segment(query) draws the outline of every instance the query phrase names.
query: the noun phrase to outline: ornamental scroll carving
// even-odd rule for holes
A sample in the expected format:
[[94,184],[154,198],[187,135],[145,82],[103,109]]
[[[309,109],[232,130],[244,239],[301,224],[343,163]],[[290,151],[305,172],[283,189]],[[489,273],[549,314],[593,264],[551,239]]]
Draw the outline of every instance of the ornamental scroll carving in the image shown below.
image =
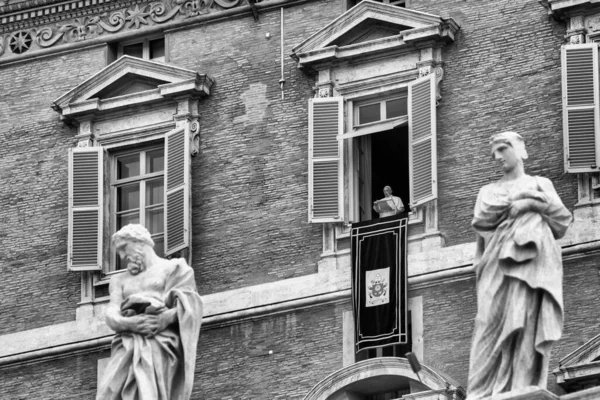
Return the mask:
[[444,73],[443,68],[439,66],[435,67],[429,66],[419,67],[419,78],[427,76],[435,72],[436,82],[436,100],[439,101],[442,97],[440,91],[440,83],[443,78]]
[[[57,23],[51,26],[32,28],[28,30],[21,30],[8,36],[12,40],[19,45],[16,51],[10,51],[14,54],[21,54],[33,47],[22,45],[24,38],[32,38],[38,48],[47,48],[60,43],[72,43],[91,39],[106,33],[114,33],[124,30],[136,30],[146,26],[165,23],[173,19],[183,19],[216,12],[242,5],[246,0],[168,0],[166,1],[132,5],[126,8],[93,16],[84,16],[73,19],[67,22]],[[0,56],[9,54],[5,49],[4,37],[0,36]]]

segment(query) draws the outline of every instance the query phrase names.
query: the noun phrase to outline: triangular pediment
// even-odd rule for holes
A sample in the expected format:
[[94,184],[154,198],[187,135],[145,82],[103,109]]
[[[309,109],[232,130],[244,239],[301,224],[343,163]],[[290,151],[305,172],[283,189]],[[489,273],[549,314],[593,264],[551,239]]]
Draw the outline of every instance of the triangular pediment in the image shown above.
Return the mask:
[[77,114],[118,109],[136,104],[154,102],[177,95],[188,95],[196,97],[203,97],[208,95],[213,82],[210,78],[195,71],[129,56],[123,56],[69,91],[53,102],[53,108],[65,117],[71,117]]
[[293,49],[295,55],[322,50],[333,46],[340,47],[371,41],[376,41],[383,38],[396,37],[401,40],[405,33],[415,30],[419,30],[446,25],[450,22],[457,31],[459,26],[451,19],[446,19],[430,14],[369,0],[364,0],[349,10]]
[[562,368],[567,368],[586,365],[591,363],[600,361],[600,335],[599,334],[569,354],[559,361],[559,366]]

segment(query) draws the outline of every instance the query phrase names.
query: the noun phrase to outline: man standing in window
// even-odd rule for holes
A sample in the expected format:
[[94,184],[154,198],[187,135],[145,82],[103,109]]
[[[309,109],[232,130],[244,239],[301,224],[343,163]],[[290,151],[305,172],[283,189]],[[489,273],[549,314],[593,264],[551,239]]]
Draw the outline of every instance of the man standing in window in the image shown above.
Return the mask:
[[189,399],[192,391],[197,344],[202,318],[202,300],[197,292],[193,271],[183,259],[164,260],[155,254],[153,238],[143,225],[129,224],[113,235],[113,245],[128,270],[112,276],[110,284],[110,301],[106,315],[106,324],[117,333],[112,342],[111,359],[98,386],[97,400],[130,399],[151,400]]
[[395,215],[404,211],[404,206],[400,198],[392,195],[392,188],[389,186],[385,186],[383,190],[385,198],[381,199],[374,202],[373,209],[378,213],[380,218]]

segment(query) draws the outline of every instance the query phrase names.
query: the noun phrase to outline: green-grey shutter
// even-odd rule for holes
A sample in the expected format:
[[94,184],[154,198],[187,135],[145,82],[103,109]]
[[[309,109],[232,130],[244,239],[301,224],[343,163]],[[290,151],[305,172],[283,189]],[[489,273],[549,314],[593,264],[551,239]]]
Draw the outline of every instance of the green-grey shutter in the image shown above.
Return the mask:
[[342,158],[343,140],[338,140],[338,135],[343,134],[343,97],[332,97],[330,98],[317,98],[309,100],[309,222],[334,222],[343,220],[343,195]]
[[419,205],[437,198],[437,176],[436,125],[436,97],[435,74],[431,74],[423,78],[418,79],[410,83],[408,87],[408,113],[409,135],[409,173],[411,206]]
[[87,148],[72,148],[69,152],[69,187],[68,210],[68,269],[72,271],[102,270],[102,258],[103,238],[102,231],[103,209],[103,147],[89,147]]
[[185,127],[178,128],[166,134],[165,143],[165,256],[171,255],[190,246],[190,239],[190,153],[189,124],[185,123]]
[[563,108],[563,122],[565,171],[572,173],[597,172],[600,157],[599,132],[599,113],[598,46],[594,43],[577,45],[563,45],[562,50],[562,86]]

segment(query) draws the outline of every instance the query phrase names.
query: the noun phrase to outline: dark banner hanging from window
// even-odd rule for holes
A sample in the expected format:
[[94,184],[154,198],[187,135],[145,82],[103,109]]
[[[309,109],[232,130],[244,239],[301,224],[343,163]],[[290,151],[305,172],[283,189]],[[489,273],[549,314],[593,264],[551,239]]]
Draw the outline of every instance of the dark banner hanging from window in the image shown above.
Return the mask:
[[367,349],[405,343],[407,342],[407,279],[406,258],[407,236],[407,213],[360,223],[352,224],[351,240],[352,262],[352,290],[355,326],[355,352]]

